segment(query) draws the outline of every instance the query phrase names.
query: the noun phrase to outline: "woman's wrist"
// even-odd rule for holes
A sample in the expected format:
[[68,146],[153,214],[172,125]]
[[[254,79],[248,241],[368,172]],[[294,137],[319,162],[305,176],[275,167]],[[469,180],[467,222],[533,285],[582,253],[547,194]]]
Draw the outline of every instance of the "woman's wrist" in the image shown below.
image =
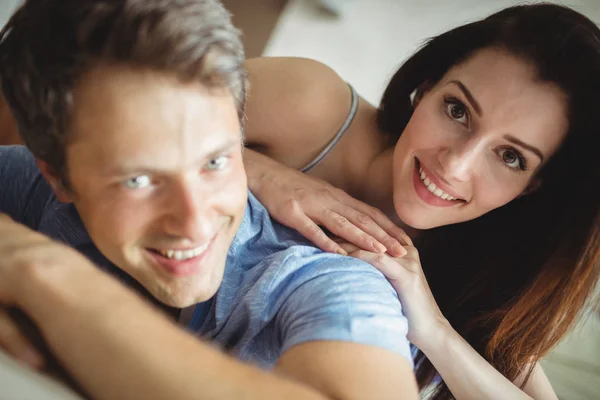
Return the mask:
[[249,149],[245,149],[243,157],[248,181],[249,187],[253,192],[258,190],[261,183],[265,177],[266,171],[268,171],[268,165],[264,165],[270,161],[267,157],[253,150]]
[[449,322],[444,318],[438,320],[428,331],[426,334],[420,335],[421,337],[413,339],[413,344],[421,350],[428,358],[432,355],[445,351],[454,337],[459,334],[451,327]]

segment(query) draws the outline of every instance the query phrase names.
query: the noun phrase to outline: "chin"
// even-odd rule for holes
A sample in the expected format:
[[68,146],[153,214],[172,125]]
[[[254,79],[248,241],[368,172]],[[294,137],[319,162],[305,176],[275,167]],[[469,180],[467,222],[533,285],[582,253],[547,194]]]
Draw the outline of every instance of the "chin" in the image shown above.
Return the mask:
[[414,204],[404,202],[397,199],[394,205],[394,210],[398,218],[403,224],[407,225],[411,228],[419,230],[428,229],[433,228],[431,218],[424,215],[427,212]]
[[160,301],[164,304],[170,307],[181,309],[203,302],[205,300],[185,299],[170,299],[167,301]]
[[155,288],[151,293],[155,298],[165,305],[176,308],[183,308],[203,302],[208,300],[214,296],[218,290],[218,286],[215,287],[207,285],[203,287],[193,287],[193,282],[188,282],[188,284],[181,285],[166,286]]
[[159,301],[168,306],[176,308],[185,308],[192,305],[203,302],[210,299],[216,291],[213,291],[210,295],[198,294],[194,295],[172,296],[162,297],[164,298],[156,297]]
[[411,228],[415,229],[416,230],[426,230],[438,227],[440,225],[428,220],[424,220],[416,218],[403,219],[401,218],[402,221]]

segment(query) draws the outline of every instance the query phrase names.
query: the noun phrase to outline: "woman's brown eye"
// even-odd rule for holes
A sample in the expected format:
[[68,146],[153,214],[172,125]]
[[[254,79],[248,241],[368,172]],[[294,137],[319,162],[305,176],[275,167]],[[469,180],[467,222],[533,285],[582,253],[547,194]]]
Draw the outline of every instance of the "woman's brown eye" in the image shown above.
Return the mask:
[[445,111],[448,117],[455,121],[467,126],[469,122],[469,112],[466,106],[460,101],[455,98],[449,97],[444,99],[445,107]]
[[517,151],[509,149],[501,149],[499,155],[502,161],[506,166],[512,169],[517,170],[525,171],[527,168],[526,159]]
[[460,105],[453,105],[451,108],[450,113],[451,111],[451,116],[456,119],[460,119],[464,117],[465,115],[465,108]]
[[513,152],[509,151],[505,151],[502,155],[503,160],[505,163],[510,165],[511,164],[512,164],[519,160],[518,159],[517,155]]

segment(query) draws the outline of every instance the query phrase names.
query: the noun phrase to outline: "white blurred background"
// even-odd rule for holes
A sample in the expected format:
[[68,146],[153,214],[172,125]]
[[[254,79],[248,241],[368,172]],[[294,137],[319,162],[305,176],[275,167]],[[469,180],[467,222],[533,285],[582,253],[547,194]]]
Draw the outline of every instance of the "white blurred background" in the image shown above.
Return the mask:
[[[503,8],[524,2],[511,0],[328,0],[343,4],[341,17],[334,17],[323,12],[316,6],[318,0],[289,0],[286,5],[265,49],[264,55],[287,55],[308,57],[322,61],[336,70],[341,76],[354,85],[362,96],[373,103],[377,103],[388,80],[402,61],[412,54],[425,39],[467,22],[479,19]],[[600,23],[600,0],[566,0],[552,2],[569,6],[585,14],[596,23]],[[244,0],[250,2],[259,0]]]

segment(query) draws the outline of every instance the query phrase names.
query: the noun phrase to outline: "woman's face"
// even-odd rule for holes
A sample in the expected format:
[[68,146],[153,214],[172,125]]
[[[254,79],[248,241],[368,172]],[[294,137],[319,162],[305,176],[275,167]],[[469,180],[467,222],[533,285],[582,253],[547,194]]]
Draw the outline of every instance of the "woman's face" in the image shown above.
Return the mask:
[[536,185],[535,174],[542,164],[548,160],[559,147],[568,129],[566,98],[560,89],[552,84],[536,81],[536,71],[531,65],[501,50],[486,49],[476,53],[465,62],[452,68],[435,86],[425,90],[422,98],[415,103],[414,113],[395,147],[393,162],[394,208],[401,220],[414,228],[423,229],[467,221],[478,217],[509,202]]

